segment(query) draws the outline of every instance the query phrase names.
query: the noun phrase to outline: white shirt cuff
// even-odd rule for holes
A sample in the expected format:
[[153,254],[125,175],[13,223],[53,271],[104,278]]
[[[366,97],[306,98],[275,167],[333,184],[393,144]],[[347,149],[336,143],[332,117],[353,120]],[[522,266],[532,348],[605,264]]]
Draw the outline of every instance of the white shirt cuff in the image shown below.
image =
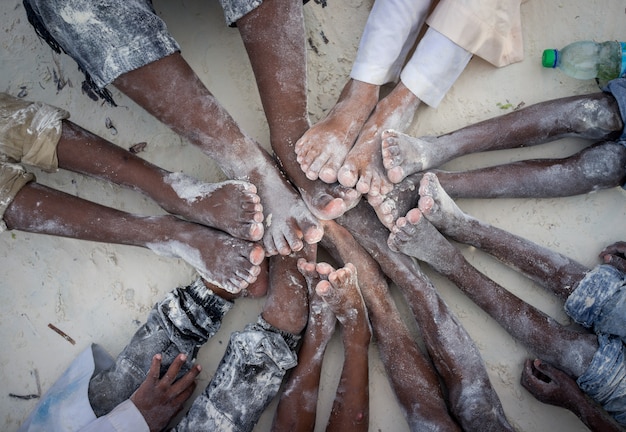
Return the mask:
[[144,418],[132,401],[129,399],[121,403],[105,416],[100,417],[85,427],[81,429],[81,432],[150,432],[149,428]]

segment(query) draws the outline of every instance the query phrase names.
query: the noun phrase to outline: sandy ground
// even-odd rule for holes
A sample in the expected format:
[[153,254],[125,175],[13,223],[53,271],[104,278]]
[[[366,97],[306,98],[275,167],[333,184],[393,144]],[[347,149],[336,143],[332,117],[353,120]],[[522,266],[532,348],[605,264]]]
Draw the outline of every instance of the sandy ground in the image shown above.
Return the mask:
[[[14,231],[0,233],[0,338],[3,348],[0,354],[0,430],[15,431],[37,401],[12,398],[9,393],[25,395],[47,390],[75,356],[93,342],[99,342],[115,356],[136,330],[155,301],[176,285],[188,283],[195,272],[180,260],[160,257],[140,248],[93,243]],[[626,16],[622,1],[574,0],[545,2],[531,1],[523,5],[525,61],[499,70],[479,59],[474,59],[437,110],[421,107],[409,132],[416,134],[437,134],[510,111],[516,107],[562,96],[598,91],[594,82],[573,80],[556,71],[540,68],[541,50],[583,39],[625,39],[623,32]],[[118,108],[94,102],[81,92],[82,77],[71,58],[56,55],[33,34],[19,0],[0,1],[1,33],[0,90],[51,103],[71,111],[73,121],[126,148],[137,142],[149,143],[143,157],[170,170],[182,171],[209,181],[223,180],[223,174],[199,152],[112,88]],[[590,267],[598,263],[597,254],[607,243],[626,238],[624,190],[617,188],[577,197],[553,199],[461,200],[458,205],[473,215],[579,260]],[[155,0],[155,6],[183,47],[183,54],[203,80],[246,130],[267,147],[268,134],[253,77],[237,31],[224,26],[218,2]],[[439,291],[477,343],[510,422],[520,431],[587,430],[571,412],[539,403],[518,384],[522,363],[530,354],[453,286],[427,269]],[[336,99],[348,73],[372,0],[331,1],[326,9],[311,1],[305,8],[309,46],[310,111],[313,122],[320,118]],[[160,208],[139,194],[69,172],[46,174],[36,171],[39,182],[100,203],[143,214],[160,214]],[[562,322],[567,323],[561,303],[526,279],[474,249],[463,248],[467,258],[483,272]],[[371,349],[371,431],[403,431],[408,429],[389,386],[374,342]],[[264,300],[243,300],[229,313],[219,334],[204,347],[198,360],[204,367],[198,388],[204,388],[223,353],[230,333],[256,318]],[[562,157],[578,151],[588,143],[568,139],[532,148],[468,156],[447,165],[451,169],[463,169],[533,157]],[[336,337],[329,347],[322,378],[317,430],[324,429],[342,364],[342,347]],[[394,295],[417,339],[420,335],[399,293]],[[268,431],[275,404],[263,416],[256,430]],[[76,340],[73,345],[48,328],[50,322]],[[118,134],[105,124],[109,117]]]

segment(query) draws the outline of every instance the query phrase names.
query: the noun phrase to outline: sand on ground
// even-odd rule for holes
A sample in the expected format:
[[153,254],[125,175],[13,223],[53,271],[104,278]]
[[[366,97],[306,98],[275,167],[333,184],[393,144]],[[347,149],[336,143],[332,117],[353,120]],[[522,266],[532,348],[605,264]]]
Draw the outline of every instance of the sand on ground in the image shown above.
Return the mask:
[[[94,341],[102,345],[112,354],[117,355],[147,315],[152,305],[173,287],[191,282],[195,271],[180,260],[161,257],[141,248],[89,242],[14,231],[0,233],[0,340],[3,348],[0,354],[0,430],[15,431],[38,400],[25,400],[9,396],[33,394],[48,389],[77,355]],[[623,30],[626,18],[623,1],[575,0],[546,2],[530,1],[522,6],[525,60],[500,70],[475,57],[437,109],[421,107],[409,131],[413,135],[438,134],[547,99],[599,91],[594,81],[576,81],[555,70],[543,69],[540,64],[541,50],[584,39],[602,40],[626,39]],[[209,182],[225,179],[215,164],[112,87],[118,108],[92,100],[80,90],[83,77],[70,57],[55,54],[38,39],[27,20],[20,0],[1,1],[0,91],[50,103],[70,111],[74,122],[126,148],[143,141],[148,144],[141,156],[167,169],[184,172]],[[626,199],[621,187],[571,198],[543,199],[460,200],[459,205],[472,215],[567,255],[590,267],[598,263],[597,254],[605,245],[626,238]],[[182,46],[184,56],[206,84],[248,133],[269,148],[268,132],[249,63],[237,30],[225,26],[218,2],[154,0],[155,7]],[[533,432],[552,430],[584,431],[585,427],[571,412],[539,403],[518,384],[523,360],[532,355],[451,284],[425,268],[443,297],[477,343],[484,358],[491,379],[511,423],[520,431]],[[321,118],[334,103],[348,75],[372,0],[329,1],[326,8],[312,1],[305,6],[309,61],[310,109],[312,122]],[[161,210],[148,199],[132,191],[68,172],[49,174],[34,170],[40,183],[107,205],[142,214],[162,214]],[[477,250],[462,248],[469,261],[498,282],[563,323],[568,323],[560,302],[534,284]],[[409,430],[390,388],[374,342],[371,348],[370,427],[371,431],[402,431]],[[204,367],[199,379],[198,392],[208,383],[228,343],[229,334],[257,318],[264,299],[237,301],[237,305],[225,318],[221,331],[201,350],[198,360]],[[468,156],[449,163],[446,168],[458,170],[535,157],[566,157],[589,144],[575,139],[565,139],[536,147]],[[324,430],[342,365],[342,346],[336,337],[328,348],[322,378],[317,430]],[[400,294],[393,294],[417,340],[420,334]],[[268,431],[276,401],[264,414],[255,430]],[[72,344],[48,328],[51,323],[76,341]]]

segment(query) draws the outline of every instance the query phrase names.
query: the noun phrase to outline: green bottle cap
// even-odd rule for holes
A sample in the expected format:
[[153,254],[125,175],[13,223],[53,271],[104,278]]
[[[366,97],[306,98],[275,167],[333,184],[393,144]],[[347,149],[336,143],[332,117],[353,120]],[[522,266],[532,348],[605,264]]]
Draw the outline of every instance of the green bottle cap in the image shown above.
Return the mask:
[[542,66],[548,68],[552,68],[556,67],[557,54],[557,50],[555,49],[547,49],[543,51],[542,60]]

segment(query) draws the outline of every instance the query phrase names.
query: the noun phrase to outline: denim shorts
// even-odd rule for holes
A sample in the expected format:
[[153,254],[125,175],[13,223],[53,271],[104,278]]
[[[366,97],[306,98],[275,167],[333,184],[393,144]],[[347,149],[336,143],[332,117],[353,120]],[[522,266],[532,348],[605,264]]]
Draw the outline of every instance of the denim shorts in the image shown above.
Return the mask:
[[[86,76],[84,88],[113,103],[110,93],[102,90],[122,74],[136,69],[180,50],[180,46],[169,32],[165,23],[156,13],[150,0],[23,0],[29,21],[37,33],[57,52],[63,51],[73,58]],[[263,0],[220,0],[224,11],[226,23],[232,25],[240,18],[260,5]]]
[[598,403],[622,425],[626,425],[626,350],[624,344],[626,340],[626,302],[625,275],[611,265],[600,265],[589,272],[579,284],[575,291],[570,295],[565,304],[566,311],[576,322],[595,331],[598,336],[599,347],[585,373],[578,378],[577,383],[584,392]]
[[262,413],[278,392],[285,374],[297,364],[296,346],[300,336],[278,330],[259,317],[256,323],[249,324],[243,331],[232,333],[228,346],[212,380],[203,393],[197,397],[189,411],[174,430],[178,432],[213,431],[228,432],[251,432]]
[[192,366],[199,348],[219,330],[223,317],[234,305],[213,294],[199,278],[185,288],[179,287],[171,292],[154,306],[144,324],[137,331],[129,343],[116,359],[114,364],[100,367],[96,364],[96,370],[89,384],[89,400],[96,415],[100,416],[109,412],[119,404],[130,397],[145,379],[154,355],[160,353],[162,357],[161,375],[165,373],[170,365],[179,353],[187,354],[187,361],[181,369],[179,376],[187,372]]
[[614,267],[606,264],[598,266],[587,273],[575,290],[568,298],[565,304],[565,310],[576,322],[599,333],[614,335],[626,342],[626,275]]
[[618,104],[622,120],[625,126],[619,139],[626,146],[626,78],[617,78],[609,82],[603,90],[604,92],[612,94],[616,100]]

